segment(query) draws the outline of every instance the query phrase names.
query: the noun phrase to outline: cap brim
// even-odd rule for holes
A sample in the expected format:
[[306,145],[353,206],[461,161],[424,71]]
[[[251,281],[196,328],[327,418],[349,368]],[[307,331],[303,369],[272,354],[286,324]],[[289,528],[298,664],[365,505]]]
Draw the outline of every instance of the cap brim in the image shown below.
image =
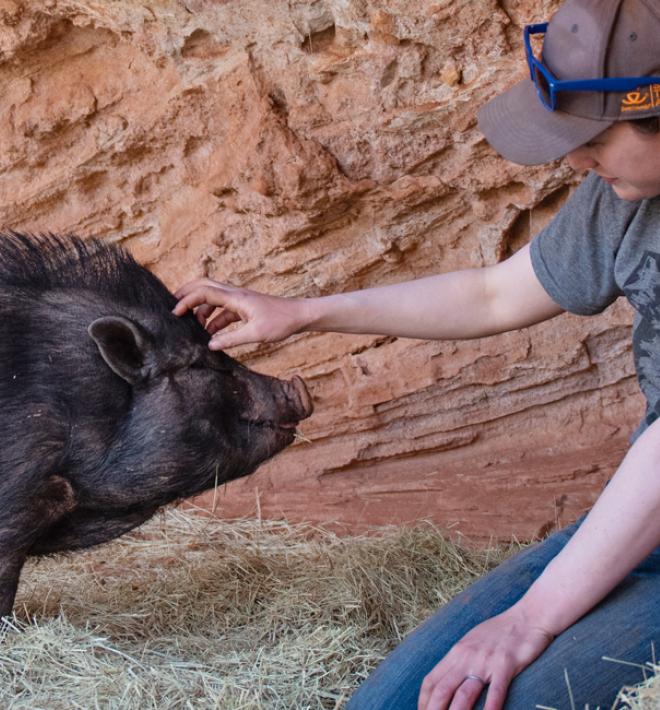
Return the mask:
[[589,141],[612,125],[612,121],[604,121],[576,116],[558,110],[550,111],[544,107],[538,97],[533,82],[528,78],[491,100],[480,109],[477,115],[479,127],[493,148],[505,158],[521,165],[536,165],[556,160]]

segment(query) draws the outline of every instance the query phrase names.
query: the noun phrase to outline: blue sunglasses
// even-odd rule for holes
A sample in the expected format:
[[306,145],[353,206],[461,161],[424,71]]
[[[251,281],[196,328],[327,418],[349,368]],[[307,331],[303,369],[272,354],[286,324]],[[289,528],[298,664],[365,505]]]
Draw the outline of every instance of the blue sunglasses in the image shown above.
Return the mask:
[[530,39],[531,35],[545,35],[549,23],[526,25],[524,31],[524,43],[530,74],[540,100],[544,107],[550,111],[555,111],[557,102],[557,94],[562,91],[586,91],[619,92],[632,91],[640,87],[655,84],[660,84],[660,76],[623,77],[579,80],[558,80],[552,73],[533,53]]

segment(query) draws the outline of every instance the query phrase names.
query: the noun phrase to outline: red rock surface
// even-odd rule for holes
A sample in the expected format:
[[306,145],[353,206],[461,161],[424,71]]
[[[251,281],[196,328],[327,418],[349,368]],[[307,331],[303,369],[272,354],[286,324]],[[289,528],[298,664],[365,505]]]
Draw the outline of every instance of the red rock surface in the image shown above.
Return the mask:
[[[0,227],[26,230],[75,232],[122,242],[172,287],[200,274],[281,295],[328,294],[499,261],[520,247],[552,216],[579,179],[563,164],[524,169],[497,158],[476,129],[475,108],[524,74],[520,40],[522,24],[547,18],[558,4],[555,0],[393,0],[219,1],[203,0],[0,0]],[[201,499],[223,516],[259,515],[318,521],[354,530],[370,525],[431,519],[480,543],[492,538],[531,538],[587,509],[620,460],[643,406],[635,381],[629,342],[631,314],[620,302],[603,315],[589,319],[566,316],[519,333],[466,342],[427,342],[367,336],[308,334],[274,345],[245,347],[234,353],[250,366],[279,376],[303,375],[316,401],[316,413],[301,428],[312,444],[296,444],[254,474]]]

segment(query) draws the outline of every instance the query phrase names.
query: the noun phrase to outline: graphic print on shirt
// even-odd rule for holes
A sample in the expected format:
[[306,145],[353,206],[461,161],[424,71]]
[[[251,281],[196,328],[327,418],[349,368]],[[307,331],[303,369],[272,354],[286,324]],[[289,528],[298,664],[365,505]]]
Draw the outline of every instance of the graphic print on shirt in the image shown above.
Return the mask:
[[637,314],[633,336],[633,350],[639,384],[649,403],[647,424],[650,424],[660,416],[660,254],[649,251],[645,251],[641,259],[625,283],[623,289],[628,299],[636,310]]

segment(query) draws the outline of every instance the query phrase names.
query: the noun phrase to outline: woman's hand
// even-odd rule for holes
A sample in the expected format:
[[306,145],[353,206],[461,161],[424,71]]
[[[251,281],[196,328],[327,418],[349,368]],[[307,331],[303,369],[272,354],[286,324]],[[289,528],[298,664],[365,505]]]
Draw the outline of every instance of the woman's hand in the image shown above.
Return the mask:
[[[188,283],[177,290],[174,295],[179,301],[173,311],[178,317],[190,310],[194,310],[196,317],[212,336],[209,347],[216,350],[253,342],[274,342],[285,338],[301,329],[303,324],[304,300],[270,296],[246,289],[238,288],[208,279],[199,279]],[[218,334],[228,325],[238,321],[243,321],[244,325],[231,332]],[[217,309],[221,309],[215,316],[211,317]]]
[[507,611],[476,626],[461,639],[424,679],[418,702],[418,710],[468,710],[474,706],[485,685],[489,686],[484,710],[499,710],[503,707],[508,689],[512,679],[539,656],[552,641],[553,635],[528,620],[519,608],[514,605]]

